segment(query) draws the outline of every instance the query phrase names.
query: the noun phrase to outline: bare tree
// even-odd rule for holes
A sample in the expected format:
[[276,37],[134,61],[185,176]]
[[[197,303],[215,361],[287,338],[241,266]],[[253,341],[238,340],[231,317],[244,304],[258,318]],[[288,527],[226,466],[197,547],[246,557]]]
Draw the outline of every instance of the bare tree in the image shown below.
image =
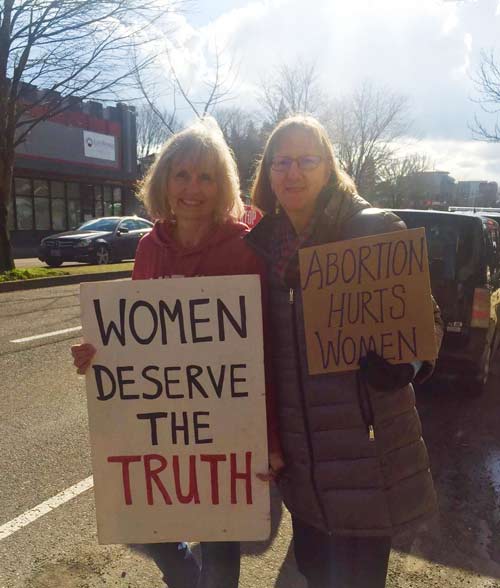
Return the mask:
[[374,199],[379,204],[395,208],[400,208],[404,206],[413,205],[419,200],[418,185],[414,180],[416,174],[431,170],[433,165],[427,155],[423,154],[411,154],[401,157],[397,157],[384,162],[380,167],[378,171],[378,181],[374,193]]
[[274,125],[287,116],[298,113],[307,113],[318,116],[323,108],[324,100],[322,91],[319,85],[318,76],[315,64],[299,61],[293,65],[282,64],[277,67],[267,79],[262,80],[262,90],[260,95],[266,120],[269,124]]
[[337,155],[343,168],[354,180],[361,194],[367,194],[373,189],[381,166],[393,159],[395,154],[395,140],[403,136],[411,124],[408,113],[408,101],[406,97],[392,92],[374,87],[371,83],[365,82],[361,87],[352,93],[332,102],[328,110],[323,116],[323,120],[337,149]]
[[173,115],[165,110],[160,110],[157,115],[157,108],[153,109],[148,103],[141,105],[137,110],[137,139],[138,155],[139,159],[147,157],[155,152],[169,136],[180,128],[180,125]]
[[179,91],[187,104],[191,107],[192,111],[200,118],[212,113],[214,109],[226,102],[232,100],[232,89],[237,76],[233,61],[228,64],[224,62],[223,55],[224,51],[219,48],[216,43],[215,48],[215,60],[212,77],[204,82],[205,91],[204,96],[200,99],[196,99],[190,96],[188,92],[181,82],[168,52],[171,72],[175,86]]
[[217,121],[224,135],[226,141],[233,151],[238,167],[241,185],[243,190],[248,189],[251,182],[256,162],[263,146],[262,138],[257,128],[257,124],[251,114],[238,107],[225,107],[214,110],[214,117]]
[[[128,90],[127,82],[132,72],[132,67],[128,67],[130,53],[138,42],[138,37],[150,24],[154,8],[154,1],[126,0],[0,0],[0,272],[13,268],[13,263],[8,232],[8,209],[11,196],[15,147],[21,143],[35,126],[69,108],[74,100],[96,99],[103,100],[118,96]],[[164,2],[162,10],[174,10],[178,3],[174,0],[166,9]]]
[[489,52],[482,51],[481,54],[480,64],[477,74],[473,79],[479,97],[475,101],[480,104],[481,109],[486,113],[492,115],[496,115],[496,119],[492,127],[489,127],[476,115],[473,122],[470,126],[474,136],[477,139],[489,142],[500,142],[500,122],[497,115],[500,111],[500,66],[496,60],[493,51]]
[[[171,48],[165,43],[160,50],[150,56],[148,67],[136,67],[135,74],[137,88],[144,99],[161,123],[170,133],[174,133],[176,129],[170,124],[178,119],[177,109],[188,108],[198,119],[212,113],[223,104],[233,99],[232,89],[237,76],[233,62],[226,63],[223,57],[223,52],[216,44],[215,49],[212,76],[200,84],[194,96],[191,88],[181,80],[173,61]],[[164,58],[168,59],[168,67],[166,75],[164,65]],[[168,111],[158,106],[160,104],[169,104]],[[169,116],[164,116],[167,111]]]

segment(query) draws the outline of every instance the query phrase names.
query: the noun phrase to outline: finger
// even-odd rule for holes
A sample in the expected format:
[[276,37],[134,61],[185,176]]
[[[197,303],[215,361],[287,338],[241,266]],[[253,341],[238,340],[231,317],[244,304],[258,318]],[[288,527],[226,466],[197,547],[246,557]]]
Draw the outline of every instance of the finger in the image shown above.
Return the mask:
[[88,361],[92,359],[95,354],[94,353],[87,350],[83,350],[79,349],[81,350],[75,350],[72,354],[73,358],[77,361]]
[[74,362],[82,363],[83,362],[88,362],[92,360],[94,356],[93,354],[83,353],[78,353],[73,356]]
[[87,362],[77,366],[77,373],[81,375],[84,375],[87,371],[90,365],[90,362]]
[[92,344],[88,343],[84,343],[80,344],[72,345],[70,349],[73,356],[82,355],[87,355],[91,356],[96,353],[96,349]]

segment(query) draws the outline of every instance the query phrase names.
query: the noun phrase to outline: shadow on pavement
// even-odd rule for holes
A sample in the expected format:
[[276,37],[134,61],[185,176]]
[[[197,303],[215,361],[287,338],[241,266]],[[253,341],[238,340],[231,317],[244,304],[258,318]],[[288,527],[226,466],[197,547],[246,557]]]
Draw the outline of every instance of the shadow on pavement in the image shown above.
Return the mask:
[[473,397],[460,387],[458,380],[435,380],[429,385],[417,391],[417,404],[423,427],[423,435],[428,448],[440,509],[439,519],[430,523],[417,533],[400,537],[394,543],[393,547],[399,551],[445,566],[500,579],[500,430],[498,426],[498,412],[500,401],[499,375],[493,373],[483,396]]
[[[500,401],[500,374],[494,374],[483,396],[472,397],[462,390],[452,381],[434,381],[431,385],[417,391],[417,403],[423,426],[423,434],[427,444],[440,507],[440,516],[417,531],[398,536],[394,541],[388,583],[389,587],[425,586],[422,574],[430,583],[445,578],[448,586],[468,585],[479,575],[500,580],[500,429],[497,424]],[[274,486],[271,493],[271,535],[268,541],[242,543],[243,555],[259,557],[268,551],[276,551],[276,560],[273,553],[267,555],[267,564],[279,570],[274,588],[304,588],[305,584],[296,566],[291,539],[285,536],[280,528],[284,509],[277,490]],[[273,548],[273,542],[280,540],[281,549]],[[199,560],[199,548],[195,545],[194,552]],[[426,562],[430,562],[436,569],[430,570]]]

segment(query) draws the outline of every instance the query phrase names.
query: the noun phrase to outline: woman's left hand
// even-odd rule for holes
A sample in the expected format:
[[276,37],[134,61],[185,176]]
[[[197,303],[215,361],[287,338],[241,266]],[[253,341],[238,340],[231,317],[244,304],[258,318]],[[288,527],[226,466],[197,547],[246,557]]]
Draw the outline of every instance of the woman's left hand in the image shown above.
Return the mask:
[[285,467],[285,463],[281,452],[271,452],[269,455],[269,469],[267,473],[261,474],[257,474],[258,479],[262,481],[275,481],[279,478],[280,474]]

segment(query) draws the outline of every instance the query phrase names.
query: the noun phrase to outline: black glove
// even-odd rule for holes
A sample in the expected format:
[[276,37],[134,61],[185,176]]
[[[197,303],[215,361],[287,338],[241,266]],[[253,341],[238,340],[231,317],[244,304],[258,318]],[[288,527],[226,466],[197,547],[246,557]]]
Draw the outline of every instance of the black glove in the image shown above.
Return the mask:
[[377,390],[387,391],[402,388],[411,383],[414,377],[414,369],[412,365],[407,363],[392,365],[374,351],[369,351],[365,357],[360,358],[360,365],[361,371],[370,386]]

